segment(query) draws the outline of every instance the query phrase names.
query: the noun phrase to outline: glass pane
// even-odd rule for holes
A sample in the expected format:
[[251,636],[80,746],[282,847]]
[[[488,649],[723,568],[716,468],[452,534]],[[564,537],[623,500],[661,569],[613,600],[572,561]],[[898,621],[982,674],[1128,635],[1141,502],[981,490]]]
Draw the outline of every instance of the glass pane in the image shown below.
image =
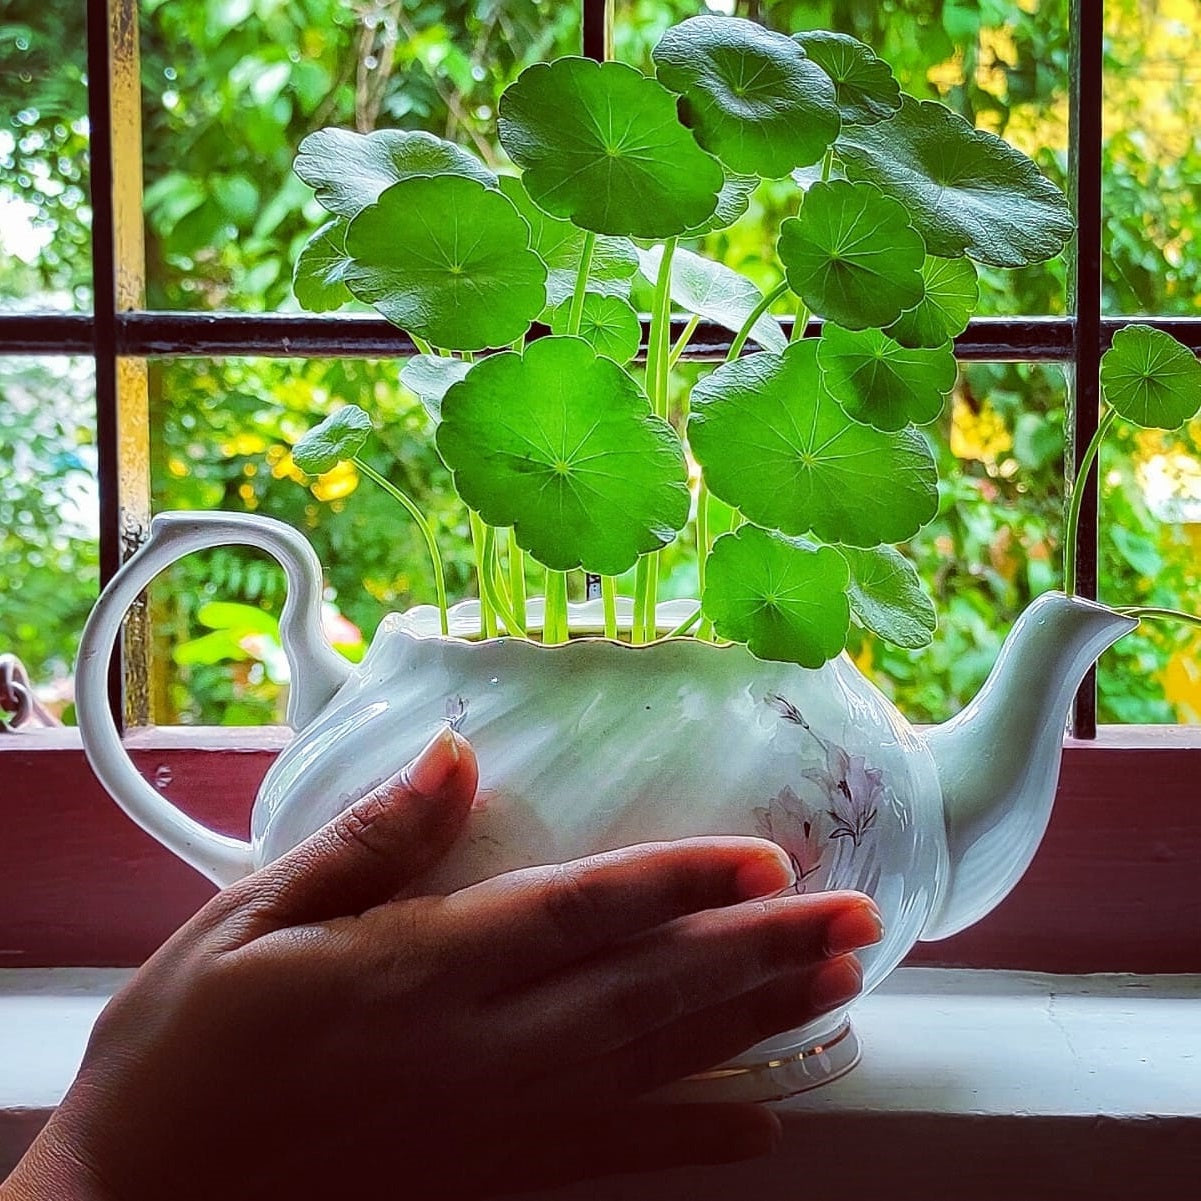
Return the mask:
[[220,0],[183,4],[144,0],[142,30],[148,303],[152,309],[296,310],[291,291],[292,262],[303,241],[326,218],[307,187],[290,172],[295,149],[307,133],[329,125],[364,132],[379,128],[424,129],[455,141],[495,164],[495,106],[500,92],[525,63],[580,50],[579,5],[540,0],[431,5],[305,0],[299,3],[254,5]]
[[1201,315],[1201,209],[1198,190],[1201,179],[1201,147],[1197,138],[1198,88],[1201,84],[1201,7],[1193,0],[1107,0],[1104,129],[1104,307],[1112,315],[1162,314]]
[[[976,126],[998,134],[1035,159],[1041,170],[1062,187],[1066,184],[1068,133],[1068,36],[1066,3],[947,4],[942,0],[897,0],[892,4],[839,3],[834,0],[722,0],[705,4],[682,0],[617,0],[615,11],[616,57],[650,70],[650,52],[666,26],[706,11],[749,17],[785,33],[821,27],[848,33],[866,42],[890,63],[903,89],[918,98],[940,100]],[[775,224],[797,208],[797,191],[788,181],[762,184],[750,213],[727,234],[711,239],[709,250],[764,285],[777,282],[761,263],[772,258]],[[1056,315],[1066,311],[1065,264],[1063,255],[1051,262],[1013,271],[981,267],[980,315]]]
[[88,203],[85,6],[76,0],[8,0],[0,13],[0,312],[91,309],[90,211]]
[[96,461],[94,447],[94,379],[90,359],[0,357],[0,653],[14,653],[24,662],[45,706],[61,717],[71,720],[72,671],[82,625],[97,595],[98,559]]

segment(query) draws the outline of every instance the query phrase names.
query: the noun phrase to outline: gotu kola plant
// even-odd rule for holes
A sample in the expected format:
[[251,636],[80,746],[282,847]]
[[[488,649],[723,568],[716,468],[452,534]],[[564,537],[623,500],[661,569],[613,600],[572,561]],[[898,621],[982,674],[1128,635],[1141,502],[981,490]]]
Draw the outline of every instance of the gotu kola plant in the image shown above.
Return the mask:
[[[696,516],[700,606],[674,633],[743,642],[758,656],[816,667],[844,649],[851,619],[904,647],[928,643],[936,617],[915,570],[898,548],[936,514],[937,464],[921,427],[937,418],[957,378],[951,340],[965,328],[977,301],[975,262],[1015,268],[1056,256],[1075,227],[1063,194],[1019,151],[939,105],[902,94],[888,66],[860,41],[830,32],[775,33],[740,18],[695,17],[667,31],[653,53],[654,78],[623,64],[571,57],[527,68],[500,98],[499,140],[520,174],[498,176],[465,150],[422,132],[321,130],[302,142],[294,167],[332,216],[301,251],[294,278],[299,302],[321,312],[357,297],[406,331],[419,351],[400,376],[427,406],[438,449],[472,518],[484,634],[526,634],[525,554],[546,567],[544,641],[566,638],[566,572],[581,568],[601,575],[605,634],[619,637],[615,577],[636,565],[630,641],[655,638],[659,554]],[[794,179],[798,210],[782,222],[776,247],[784,281],[764,296],[752,282],[684,245],[741,218],[760,179]],[[293,455],[300,469],[316,474],[357,455],[372,427],[368,413],[347,404],[299,441]],[[668,410],[670,373],[703,318],[734,333],[726,361],[698,381],[678,414]],[[433,532],[418,507],[358,457],[363,473],[394,493],[422,528],[435,562],[444,631],[447,607]],[[643,329],[629,299],[638,272],[653,286],[644,363],[635,366]],[[769,310],[791,293],[797,311],[791,341]],[[718,498],[728,530],[715,537],[709,497]],[[824,318],[821,337],[803,337],[811,315]],[[690,315],[673,345],[672,310]],[[686,444],[701,472],[690,490]]]

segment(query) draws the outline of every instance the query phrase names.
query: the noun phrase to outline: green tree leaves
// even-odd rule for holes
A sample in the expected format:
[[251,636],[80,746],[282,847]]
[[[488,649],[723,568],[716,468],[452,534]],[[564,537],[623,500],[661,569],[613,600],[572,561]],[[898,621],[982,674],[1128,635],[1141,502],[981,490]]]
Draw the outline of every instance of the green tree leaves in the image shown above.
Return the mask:
[[1101,363],[1101,382],[1105,400],[1123,417],[1139,426],[1174,430],[1196,415],[1201,406],[1201,364],[1192,352],[1165,333],[1146,325],[1131,325],[1117,332]]

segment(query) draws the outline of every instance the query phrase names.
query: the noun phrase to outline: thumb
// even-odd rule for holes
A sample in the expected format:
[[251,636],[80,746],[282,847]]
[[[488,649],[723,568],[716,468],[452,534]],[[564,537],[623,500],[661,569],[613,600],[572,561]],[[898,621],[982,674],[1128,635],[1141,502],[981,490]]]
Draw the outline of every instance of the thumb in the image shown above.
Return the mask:
[[267,911],[256,905],[259,917],[275,927],[321,921],[356,914],[389,900],[446,854],[460,831],[473,802],[478,784],[478,765],[468,741],[446,726],[397,774],[362,797],[295,848],[245,882],[259,881],[258,896],[267,902]]

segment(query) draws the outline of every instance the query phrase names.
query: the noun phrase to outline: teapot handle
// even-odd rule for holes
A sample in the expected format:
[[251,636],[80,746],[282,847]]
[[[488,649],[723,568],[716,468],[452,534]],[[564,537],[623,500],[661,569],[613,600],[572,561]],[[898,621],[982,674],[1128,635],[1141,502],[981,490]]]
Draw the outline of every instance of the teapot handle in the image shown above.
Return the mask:
[[221,887],[254,871],[251,844],[207,829],[183,813],[144,780],[125,751],[110,710],[107,693],[108,668],[121,625],[130,606],[162,570],[193,551],[230,544],[250,545],[270,553],[285,570],[288,588],[280,623],[281,640],[291,671],[287,721],[295,730],[311,721],[346,680],[350,666],[325,642],[321,630],[322,572],[308,539],[282,522],[252,515],[202,512],[167,512],[152,519],[148,541],[125,563],[103,591],[84,628],[76,671],[77,712],[85,753],[97,777],[121,807],[140,827]]

